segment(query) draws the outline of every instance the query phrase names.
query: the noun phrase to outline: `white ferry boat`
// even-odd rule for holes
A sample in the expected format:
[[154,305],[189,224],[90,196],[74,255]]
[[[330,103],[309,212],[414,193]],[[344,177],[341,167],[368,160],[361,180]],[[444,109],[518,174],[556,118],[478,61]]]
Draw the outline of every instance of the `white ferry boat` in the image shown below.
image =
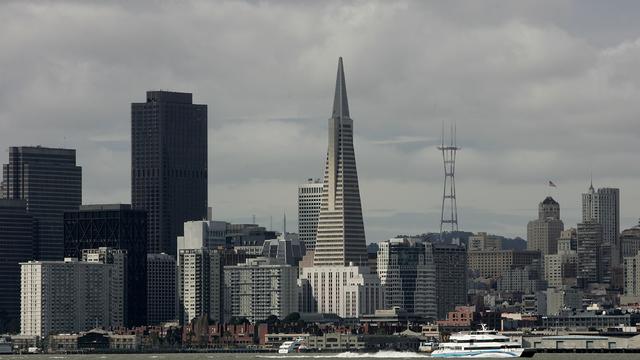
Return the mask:
[[508,337],[500,334],[494,330],[488,330],[485,324],[482,324],[482,329],[477,331],[463,332],[452,334],[448,342],[440,343],[437,349],[431,353],[431,357],[455,357],[460,358],[475,357],[500,358],[523,357],[532,356],[534,353],[525,350],[520,343],[513,341]]
[[304,348],[303,342],[305,341],[301,338],[296,338],[298,339],[283,342],[280,346],[278,350],[278,353],[282,354],[299,352],[300,350]]

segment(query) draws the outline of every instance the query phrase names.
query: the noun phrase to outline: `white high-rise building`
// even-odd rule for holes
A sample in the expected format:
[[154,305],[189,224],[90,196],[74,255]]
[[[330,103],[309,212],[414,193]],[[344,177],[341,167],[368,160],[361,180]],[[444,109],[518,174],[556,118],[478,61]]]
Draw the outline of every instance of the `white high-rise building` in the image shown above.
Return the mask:
[[[111,298],[113,287],[111,281],[118,268],[112,264],[106,264],[98,262],[82,262],[68,258],[63,261],[32,261],[21,263],[21,334],[43,337],[54,334],[84,331],[97,327],[109,328],[123,326],[121,311],[112,308],[113,302]],[[114,277],[123,277],[121,273]]]
[[615,188],[600,188],[596,191],[591,183],[587,193],[582,194],[582,222],[595,221],[602,225],[602,243],[600,249],[600,278],[602,282],[609,283],[614,269],[621,266],[619,238],[620,232],[620,222],[619,211],[620,207],[619,198],[619,189]]
[[374,314],[376,310],[384,308],[383,288],[377,275],[370,273],[369,267],[359,266],[315,266],[307,268],[303,268],[301,278],[307,280],[311,286],[312,297],[315,304],[315,312],[322,313],[332,313],[344,318],[355,318],[367,314]]
[[251,259],[247,259],[245,263],[234,266],[224,266],[225,287],[227,306],[225,310],[225,320],[234,317],[245,317],[254,323],[266,319],[273,314],[281,319],[294,312],[298,312],[298,295],[297,278],[298,268],[281,262],[275,259],[262,257]]
[[147,320],[150,325],[156,325],[165,322],[178,319],[177,312],[178,303],[177,294],[177,283],[176,260],[173,256],[163,253],[159,254],[147,254]]
[[348,266],[352,263],[366,265],[368,259],[363,221],[355,155],[353,143],[353,121],[350,117],[342,59],[339,58],[338,68],[332,116],[329,120],[329,137],[326,163],[325,168],[322,198],[318,221],[314,259],[314,266]]
[[205,248],[197,249],[180,249],[179,253],[178,270],[179,315],[181,322],[185,324],[190,322],[195,318],[208,314],[209,320],[216,322],[221,322],[223,318],[222,312],[224,291],[223,290],[222,257],[219,252]]
[[198,249],[203,247],[213,249],[226,246],[226,236],[228,224],[227,222],[209,220],[185,221],[183,230],[184,236],[177,236],[177,252],[179,253],[180,249]]
[[315,249],[317,228],[318,224],[318,219],[321,206],[323,191],[323,183],[318,179],[308,179],[307,183],[298,186],[298,226],[299,240],[304,242],[307,251],[312,251]]

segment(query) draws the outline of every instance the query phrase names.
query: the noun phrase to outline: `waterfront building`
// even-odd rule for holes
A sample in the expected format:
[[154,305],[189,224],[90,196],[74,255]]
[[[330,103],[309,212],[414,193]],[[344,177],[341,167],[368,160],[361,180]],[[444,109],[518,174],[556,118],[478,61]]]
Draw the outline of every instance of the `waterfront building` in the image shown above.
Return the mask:
[[222,256],[219,251],[203,248],[196,249],[180,249],[178,257],[178,273],[179,315],[181,323],[186,324],[190,322],[195,318],[207,315],[209,320],[215,322],[223,321],[224,294],[223,287],[223,267]]
[[225,311],[227,320],[233,317],[244,317],[253,323],[264,320],[273,315],[281,319],[294,312],[298,312],[298,306],[297,267],[285,263],[273,258],[259,257],[261,258],[247,259],[245,263],[234,266],[224,266],[225,298],[229,305]]
[[394,238],[380,243],[377,258],[377,270],[384,292],[385,308],[399,308],[409,313],[432,318],[436,318],[435,269],[431,245],[426,246],[424,242],[413,242],[405,238]]
[[148,214],[148,252],[176,255],[176,237],[182,235],[184,221],[205,219],[208,213],[207,200],[208,158],[207,129],[207,105],[192,104],[192,93],[185,93],[162,91],[147,91],[145,103],[131,103],[131,182],[133,207],[146,210]]
[[527,249],[533,251],[539,251],[542,255],[553,254],[557,253],[557,242],[560,235],[564,229],[564,225],[560,218],[560,209],[559,204],[550,196],[544,199],[539,205],[538,210],[538,219],[529,222],[527,228]]
[[17,331],[19,326],[20,308],[20,263],[33,259],[33,251],[35,232],[35,219],[26,211],[26,202],[22,200],[16,200],[0,199],[0,315],[6,319],[5,327],[9,330]]
[[313,179],[309,178],[306,183],[298,186],[298,227],[299,239],[304,243],[307,250],[312,252],[315,248],[317,227],[318,225],[318,218],[321,206],[323,191],[323,182],[319,179]]
[[9,162],[3,166],[3,180],[5,197],[9,199],[21,199],[26,201],[26,208],[29,213],[37,222],[37,231],[34,246],[34,259],[41,260],[63,260],[63,212],[77,210],[82,201],[82,168],[76,165],[76,151],[72,149],[65,149],[23,146],[23,147],[9,147]]
[[325,168],[321,208],[319,213],[314,262],[314,266],[350,266],[350,264],[366,264],[367,260],[366,244],[353,140],[353,121],[350,117],[342,58],[339,60],[332,116],[328,121],[329,137],[326,164]]
[[163,253],[159,254],[147,254],[147,321],[149,325],[156,325],[171,321],[178,319],[177,314],[178,303],[177,298],[177,285],[176,260],[173,256]]
[[471,252],[467,253],[466,248],[460,245],[438,243],[432,245],[433,260],[435,264],[436,290],[437,314],[437,319],[445,319],[450,311],[452,311],[458,306],[467,305],[467,286],[468,256]]
[[109,309],[112,326],[125,326],[128,322],[127,320],[128,312],[127,308],[129,304],[128,295],[127,277],[128,271],[128,256],[126,250],[116,249],[105,247],[101,247],[97,249],[82,249],[82,262],[97,263],[111,265],[109,268],[109,285],[110,283],[109,296],[110,302]]
[[126,204],[97,204],[93,205],[84,205],[74,211],[64,212],[64,256],[80,259],[84,249],[98,249],[104,247],[125,250],[127,254],[127,277],[126,281],[127,291],[127,303],[126,326],[138,326],[147,325],[146,313],[147,295],[146,265],[147,249],[147,214],[145,210],[135,209]]
[[[81,262],[76,259],[67,258],[63,261],[31,261],[21,263],[21,334],[43,337],[53,334],[76,332],[101,327],[108,328],[125,326],[121,321],[122,314],[112,307],[114,303],[111,292],[114,288],[111,282],[118,270],[115,265],[95,262]],[[114,277],[122,278],[123,274],[119,274]]]

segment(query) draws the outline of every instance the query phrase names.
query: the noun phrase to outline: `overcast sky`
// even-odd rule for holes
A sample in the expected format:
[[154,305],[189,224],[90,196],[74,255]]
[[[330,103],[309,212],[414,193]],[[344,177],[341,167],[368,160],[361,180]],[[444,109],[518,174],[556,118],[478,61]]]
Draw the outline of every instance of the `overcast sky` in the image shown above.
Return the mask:
[[[195,102],[209,105],[209,203],[216,219],[250,223],[252,214],[267,228],[272,215],[275,230],[281,229],[283,211],[295,220],[298,182],[322,175],[338,56],[344,60],[367,237],[369,242],[383,240],[398,233],[437,231],[439,227],[443,173],[440,155],[437,151],[442,122],[457,122],[458,136],[457,189],[460,229],[524,237],[528,220],[537,217],[537,203],[550,193],[559,201],[565,226],[574,226],[580,215],[580,194],[587,189],[591,171],[595,186],[621,188],[621,228],[635,225],[640,214],[640,36],[640,2],[636,1],[550,1],[315,2],[209,1],[33,2],[5,1],[0,4],[0,146],[35,145],[76,148],[83,171],[83,203],[130,202],[130,103],[144,101],[146,90],[159,89],[193,92]],[[547,180],[554,180],[558,189],[547,188]]]

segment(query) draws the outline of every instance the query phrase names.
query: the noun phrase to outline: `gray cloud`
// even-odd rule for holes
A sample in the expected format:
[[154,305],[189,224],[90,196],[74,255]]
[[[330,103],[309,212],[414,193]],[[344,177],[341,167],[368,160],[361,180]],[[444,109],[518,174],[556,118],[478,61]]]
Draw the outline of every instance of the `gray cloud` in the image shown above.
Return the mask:
[[622,187],[623,227],[633,225],[640,215],[640,170],[637,166],[640,102],[640,24],[635,19],[640,3],[625,0],[616,6],[596,1],[483,1],[451,2],[224,2],[193,1],[187,2],[2,2],[0,15],[0,146],[35,144],[75,147],[84,170],[84,202],[129,202],[129,103],[143,100],[146,89],[168,89],[193,92],[195,102],[209,104],[210,200],[217,218],[248,222],[253,214],[266,225],[270,216],[279,219],[283,211],[295,215],[297,182],[322,175],[337,56],[344,56],[350,105],[356,132],[355,142],[368,238],[376,241],[396,233],[432,231],[438,228],[442,173],[441,158],[436,150],[442,122],[457,122],[459,140],[458,189],[461,222],[465,230],[524,236],[527,220],[536,216],[537,202],[547,195],[546,180],[551,179],[560,185],[553,195],[559,199],[567,226],[579,220],[579,198],[592,171],[597,185]]

